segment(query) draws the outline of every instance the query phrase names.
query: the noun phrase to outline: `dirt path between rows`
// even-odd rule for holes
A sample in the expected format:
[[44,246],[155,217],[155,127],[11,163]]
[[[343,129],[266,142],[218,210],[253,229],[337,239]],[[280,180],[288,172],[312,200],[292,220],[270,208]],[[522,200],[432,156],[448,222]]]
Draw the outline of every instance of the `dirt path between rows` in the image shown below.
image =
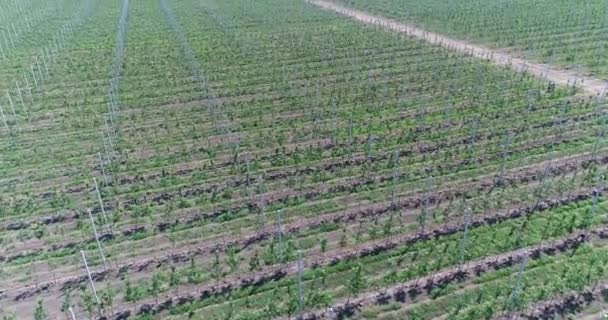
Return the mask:
[[449,49],[458,52],[488,61],[500,66],[506,66],[518,72],[526,72],[534,76],[562,85],[571,85],[575,84],[589,94],[601,96],[604,96],[608,88],[608,82],[598,79],[588,77],[573,71],[561,69],[545,64],[531,62],[511,55],[507,53],[485,47],[424,30],[409,24],[345,7],[331,2],[320,0],[307,0],[307,2],[323,9],[333,11],[339,14],[370,25],[380,26],[386,29],[404,33],[412,37],[426,41],[432,44],[441,46]]

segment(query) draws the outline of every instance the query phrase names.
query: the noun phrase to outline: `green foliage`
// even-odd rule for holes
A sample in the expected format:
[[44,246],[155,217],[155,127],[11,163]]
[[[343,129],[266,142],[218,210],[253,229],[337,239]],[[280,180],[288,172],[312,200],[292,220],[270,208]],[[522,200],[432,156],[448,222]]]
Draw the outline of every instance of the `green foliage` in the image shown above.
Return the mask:
[[347,285],[348,292],[350,297],[356,296],[365,288],[367,284],[367,280],[364,273],[363,268],[361,264],[356,266],[356,267]]
[[40,300],[38,300],[34,312],[34,320],[43,320],[47,319],[47,314],[45,310],[44,309],[43,302]]
[[69,289],[65,292],[64,297],[60,310],[63,312],[67,312],[68,310],[71,306],[72,301],[71,296],[71,290]]
[[17,320],[17,318],[16,314],[12,313],[4,315],[3,314],[2,320]]

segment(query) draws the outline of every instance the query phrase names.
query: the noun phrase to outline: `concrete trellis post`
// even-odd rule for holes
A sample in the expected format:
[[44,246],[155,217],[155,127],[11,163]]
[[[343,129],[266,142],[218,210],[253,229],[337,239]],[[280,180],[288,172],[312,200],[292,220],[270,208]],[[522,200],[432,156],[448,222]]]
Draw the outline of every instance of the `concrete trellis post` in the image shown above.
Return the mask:
[[499,172],[499,176],[497,182],[500,186],[504,181],[503,182],[505,167],[509,152],[509,147],[512,141],[512,132],[508,132],[503,143],[502,150],[502,160],[500,166]]
[[95,177],[93,177],[94,184],[98,199],[104,219],[104,223],[105,223],[107,228],[109,227],[110,230],[113,235],[113,229],[110,223],[106,214],[103,202],[98,186],[97,182]]
[[96,290],[90,271],[88,265],[84,251],[81,250],[80,252],[88,277],[91,288],[94,295],[95,301],[98,308],[100,312],[101,312],[99,299]]
[[519,270],[517,276],[515,285],[511,294],[510,301],[511,306],[513,306],[517,298],[518,292],[521,282],[523,271],[527,262],[527,256],[524,256],[520,264]]
[[393,153],[393,160],[392,178],[391,197],[391,205],[393,209],[393,210],[397,210],[398,207],[396,201],[396,186],[399,172],[398,171],[399,154],[397,150],[396,149]]
[[38,81],[35,74],[34,70],[33,65],[30,65],[30,69],[31,73],[32,76],[34,81],[34,85],[35,85],[37,89],[38,85]]
[[1,41],[0,44],[0,52],[2,59],[6,59],[6,55],[3,47]]
[[337,109],[337,101],[335,97],[336,96],[332,97],[331,106],[332,129],[332,133],[333,137],[332,138],[332,142],[334,146],[337,144],[337,122],[336,118],[337,114],[336,107]]
[[298,311],[300,315],[303,311],[304,307],[303,296],[302,279],[303,275],[303,271],[302,254],[301,250],[298,250],[297,255],[298,257],[297,264],[298,288]]
[[465,209],[464,224],[464,228],[463,233],[460,244],[460,257],[459,262],[461,266],[464,262],[464,258],[466,249],[466,243],[467,239],[468,229],[470,223],[471,213],[472,213],[470,208]]
[[428,217],[430,210],[430,201],[432,190],[432,176],[428,176],[426,182],[426,191],[423,210],[423,215],[421,223],[421,232],[424,232],[428,218]]
[[9,42],[10,40],[11,48],[14,49],[15,49],[15,46],[13,38],[10,32],[10,31],[9,29],[6,33],[8,36]]
[[476,118],[471,130],[471,135],[469,143],[467,147],[469,153],[471,153],[474,145],[476,143],[477,137],[477,132],[479,123],[479,119],[477,118]]
[[77,319],[72,308],[73,307],[69,307],[69,310],[71,317],[72,320],[77,320]]
[[282,239],[281,220],[281,216],[282,210],[277,208],[276,213],[276,236],[278,244],[278,252],[279,262],[283,262],[283,248]]
[[41,50],[42,61],[44,65],[46,72],[47,79],[50,75],[49,70],[47,65],[46,60],[44,53],[44,50]]
[[104,268],[106,271],[108,270],[107,265],[106,259],[104,254],[103,249],[99,240],[99,237],[96,229],[95,222],[92,216],[91,211],[89,208],[87,211],[90,219],[91,225],[93,229],[98,248],[98,250],[102,259],[103,265],[104,263]]
[[104,178],[104,185],[106,188],[109,184],[107,176],[105,170],[103,160],[101,153],[98,152],[98,157],[100,165],[101,170]]
[[7,94],[6,92],[7,98],[8,100],[14,115],[16,118],[15,107],[14,109],[14,104],[10,95],[10,93],[7,89]]
[[9,127],[4,113],[3,110],[2,106],[0,104],[0,115],[2,118],[4,126],[8,134],[10,135],[11,131]]
[[371,157],[373,145],[373,137],[371,133],[368,133],[367,141],[366,146],[366,154],[367,152],[366,158],[367,170],[366,177],[368,180],[371,179],[372,161],[372,157]]
[[19,86],[18,81],[15,81],[17,92],[19,96],[20,102],[25,113],[28,118],[29,118],[28,112],[22,95],[21,90]]
[[264,225],[264,221],[265,199],[264,195],[265,191],[264,184],[264,179],[262,175],[260,175],[258,181],[258,188],[259,196],[258,207],[257,222],[260,227],[260,228]]
[[250,165],[249,159],[246,159],[246,191],[249,205],[252,207],[253,207],[253,197],[251,187]]
[[352,154],[353,134],[353,114],[351,113],[349,117],[349,121],[348,138],[348,147],[349,157],[349,161],[352,161]]
[[40,78],[41,85],[45,80],[46,80],[43,72],[41,66],[38,55],[35,57],[36,63],[36,68],[38,71]]
[[14,106],[14,105],[11,98],[7,90],[7,97],[9,101],[13,117],[14,117],[15,124],[16,124],[19,131],[21,132],[21,128],[18,122],[18,121],[16,113]]
[[29,97],[31,102],[33,102],[33,98],[29,81],[25,72],[23,74],[26,85],[26,88],[28,92]]
[[45,46],[45,48],[44,49],[48,58],[50,63],[54,63],[55,62],[54,57],[51,53],[51,49],[50,51],[49,48]]
[[7,40],[6,35],[4,31],[4,29],[2,32],[3,38],[5,45],[5,46],[8,52],[9,46],[9,42]]
[[18,39],[18,36],[13,23],[11,23],[11,28],[16,39],[17,37]]
[[104,133],[102,131],[101,133],[102,140],[104,148],[104,149],[108,162],[111,162],[111,159],[109,150]]

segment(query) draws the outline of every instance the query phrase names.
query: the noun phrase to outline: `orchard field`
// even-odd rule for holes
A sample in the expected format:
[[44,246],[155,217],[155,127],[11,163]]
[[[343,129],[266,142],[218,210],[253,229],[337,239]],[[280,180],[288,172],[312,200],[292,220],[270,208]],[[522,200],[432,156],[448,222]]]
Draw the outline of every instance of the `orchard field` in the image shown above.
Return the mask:
[[376,1],[356,0],[332,0],[334,1],[388,17],[409,22],[430,30],[511,51],[538,61],[578,70],[585,73],[593,73],[605,79],[608,74],[608,63],[606,59],[608,47],[608,2],[600,0],[581,1],[561,0],[540,0],[536,1],[516,0],[462,0],[450,1],[446,6],[446,1],[436,0],[423,1],[417,0],[380,0]]
[[[0,316],[7,319],[488,319],[602,319],[608,293],[608,203],[605,196],[608,152],[605,136],[608,117],[604,95],[590,95],[583,84],[566,86],[393,31],[361,23],[302,0],[6,0],[0,9],[0,236]],[[605,72],[603,31],[607,7],[602,1],[544,0],[534,2],[493,0],[488,1],[348,0],[331,2],[519,54],[532,52],[531,61],[548,62],[550,68],[573,67],[600,79]],[[549,61],[542,51],[551,50]]]

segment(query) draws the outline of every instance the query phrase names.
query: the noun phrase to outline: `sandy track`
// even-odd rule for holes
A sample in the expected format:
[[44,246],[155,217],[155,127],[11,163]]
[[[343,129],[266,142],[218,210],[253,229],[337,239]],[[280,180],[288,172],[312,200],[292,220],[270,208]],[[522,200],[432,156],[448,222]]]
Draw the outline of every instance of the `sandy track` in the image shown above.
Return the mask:
[[583,89],[588,94],[600,96],[604,96],[608,88],[608,82],[601,80],[585,76],[570,70],[564,70],[545,64],[531,62],[500,51],[494,50],[462,40],[453,39],[440,34],[427,31],[414,26],[380,16],[372,15],[365,12],[345,7],[331,2],[320,0],[307,0],[307,2],[321,8],[335,12],[366,24],[380,26],[386,29],[404,33],[412,37],[459,52],[491,62],[497,65],[509,67],[515,71],[520,72],[526,72],[534,76],[562,85],[571,85],[576,84],[576,86]]

